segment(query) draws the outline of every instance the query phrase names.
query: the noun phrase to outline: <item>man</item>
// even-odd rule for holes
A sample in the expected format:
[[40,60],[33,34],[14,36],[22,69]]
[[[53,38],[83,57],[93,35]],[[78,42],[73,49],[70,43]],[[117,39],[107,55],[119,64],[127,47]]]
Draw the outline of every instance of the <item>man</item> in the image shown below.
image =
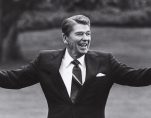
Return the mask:
[[14,70],[8,71],[0,71],[0,86],[6,88],[17,89],[29,86],[35,84],[39,82],[42,88],[48,103],[49,112],[48,113],[48,118],[105,118],[105,107],[108,95],[111,88],[114,83],[117,83],[122,85],[137,86],[146,86],[151,84],[151,69],[140,69],[136,70],[125,65],[119,63],[113,58],[111,54],[94,51],[89,51],[91,39],[90,20],[85,16],[81,15],[77,15],[71,17],[64,20],[62,24],[62,31],[63,41],[66,47],[65,49],[52,51],[53,50],[42,51],[36,59],[31,63],[27,66],[21,69]]

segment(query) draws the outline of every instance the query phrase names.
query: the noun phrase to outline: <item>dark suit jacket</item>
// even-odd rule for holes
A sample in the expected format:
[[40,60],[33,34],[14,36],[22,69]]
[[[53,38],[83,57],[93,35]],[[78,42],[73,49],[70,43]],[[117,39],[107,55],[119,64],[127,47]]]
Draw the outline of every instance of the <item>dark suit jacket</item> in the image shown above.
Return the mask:
[[[65,86],[61,77],[59,73],[59,69],[65,50],[59,50],[57,51],[43,51],[36,59],[36,60],[31,63],[23,68],[15,70],[5,71],[0,71],[0,86],[6,88],[13,89],[17,89],[32,85],[40,82],[42,88],[46,98],[48,105],[49,109],[48,118],[105,118],[104,112],[107,99],[110,89],[114,83],[125,85],[134,86],[145,86],[151,84],[151,69],[141,69],[135,70],[131,68],[119,63],[113,58],[111,54],[103,53],[94,51],[90,51],[86,54],[85,58],[86,66],[86,80],[82,88],[78,94],[75,104],[72,103],[69,97]],[[103,73],[107,76],[100,77],[96,77],[97,73]]]

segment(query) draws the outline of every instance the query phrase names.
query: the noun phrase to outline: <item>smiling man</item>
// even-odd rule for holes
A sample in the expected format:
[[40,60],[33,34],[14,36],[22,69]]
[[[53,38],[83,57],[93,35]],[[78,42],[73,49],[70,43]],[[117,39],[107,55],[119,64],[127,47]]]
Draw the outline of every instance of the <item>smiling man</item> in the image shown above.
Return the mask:
[[75,15],[64,20],[62,24],[62,35],[64,44],[66,48],[61,50],[48,50],[42,51],[36,59],[31,63],[23,68],[14,70],[6,71],[0,71],[0,86],[6,88],[12,89],[16,89],[23,88],[37,83],[41,83],[40,84],[45,95],[48,105],[49,110],[48,114],[48,118],[105,118],[105,107],[109,92],[111,88],[114,83],[131,86],[146,86],[151,84],[151,68],[141,69],[137,69],[137,70],[122,64],[115,60],[111,54],[97,51],[93,51],[89,50],[91,39],[90,21],[89,18],[83,15]]
[[[79,15],[80,16],[74,16],[67,19],[62,23],[62,30],[63,40],[71,57],[74,59],[76,59],[87,53],[88,49],[89,50],[91,38],[90,23],[89,19],[87,17]],[[67,30],[70,29],[69,31]]]

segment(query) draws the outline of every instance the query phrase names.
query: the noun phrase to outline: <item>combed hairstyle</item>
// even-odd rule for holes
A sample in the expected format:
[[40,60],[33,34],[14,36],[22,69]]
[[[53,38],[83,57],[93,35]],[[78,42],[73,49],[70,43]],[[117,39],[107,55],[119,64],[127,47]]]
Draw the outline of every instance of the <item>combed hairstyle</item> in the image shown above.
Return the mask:
[[70,36],[69,35],[72,30],[73,25],[77,23],[79,24],[88,25],[90,26],[90,19],[87,17],[83,15],[77,15],[70,17],[66,19],[62,22],[62,34],[63,32],[66,36]]

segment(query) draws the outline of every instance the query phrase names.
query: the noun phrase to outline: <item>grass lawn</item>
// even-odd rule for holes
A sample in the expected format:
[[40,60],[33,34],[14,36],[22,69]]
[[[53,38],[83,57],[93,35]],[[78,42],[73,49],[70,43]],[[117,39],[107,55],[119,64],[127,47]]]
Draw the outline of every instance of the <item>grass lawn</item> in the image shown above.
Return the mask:
[[[136,68],[143,67],[151,67],[151,29],[145,28],[144,29],[140,28],[133,29],[127,28],[100,28],[96,27],[92,29],[92,40],[91,49],[96,50],[110,52],[120,61],[128,65]],[[47,104],[41,89],[40,89],[39,84],[31,87],[25,88],[17,91],[13,90],[8,90],[0,88],[0,118],[46,118],[47,114]],[[137,88],[118,85],[114,85],[110,93],[106,108],[106,117],[109,118],[150,118],[151,116],[150,111],[151,113],[151,97],[150,86],[146,87]],[[21,46],[21,49],[26,59],[31,60],[36,57],[40,50],[45,49],[54,49],[63,48],[63,45],[61,37],[61,31],[58,29],[51,30],[30,32],[21,33],[18,38]],[[14,64],[11,64],[12,68],[15,68]],[[8,66],[3,68],[7,68],[11,66],[7,65]],[[17,67],[21,65],[17,64]]]

